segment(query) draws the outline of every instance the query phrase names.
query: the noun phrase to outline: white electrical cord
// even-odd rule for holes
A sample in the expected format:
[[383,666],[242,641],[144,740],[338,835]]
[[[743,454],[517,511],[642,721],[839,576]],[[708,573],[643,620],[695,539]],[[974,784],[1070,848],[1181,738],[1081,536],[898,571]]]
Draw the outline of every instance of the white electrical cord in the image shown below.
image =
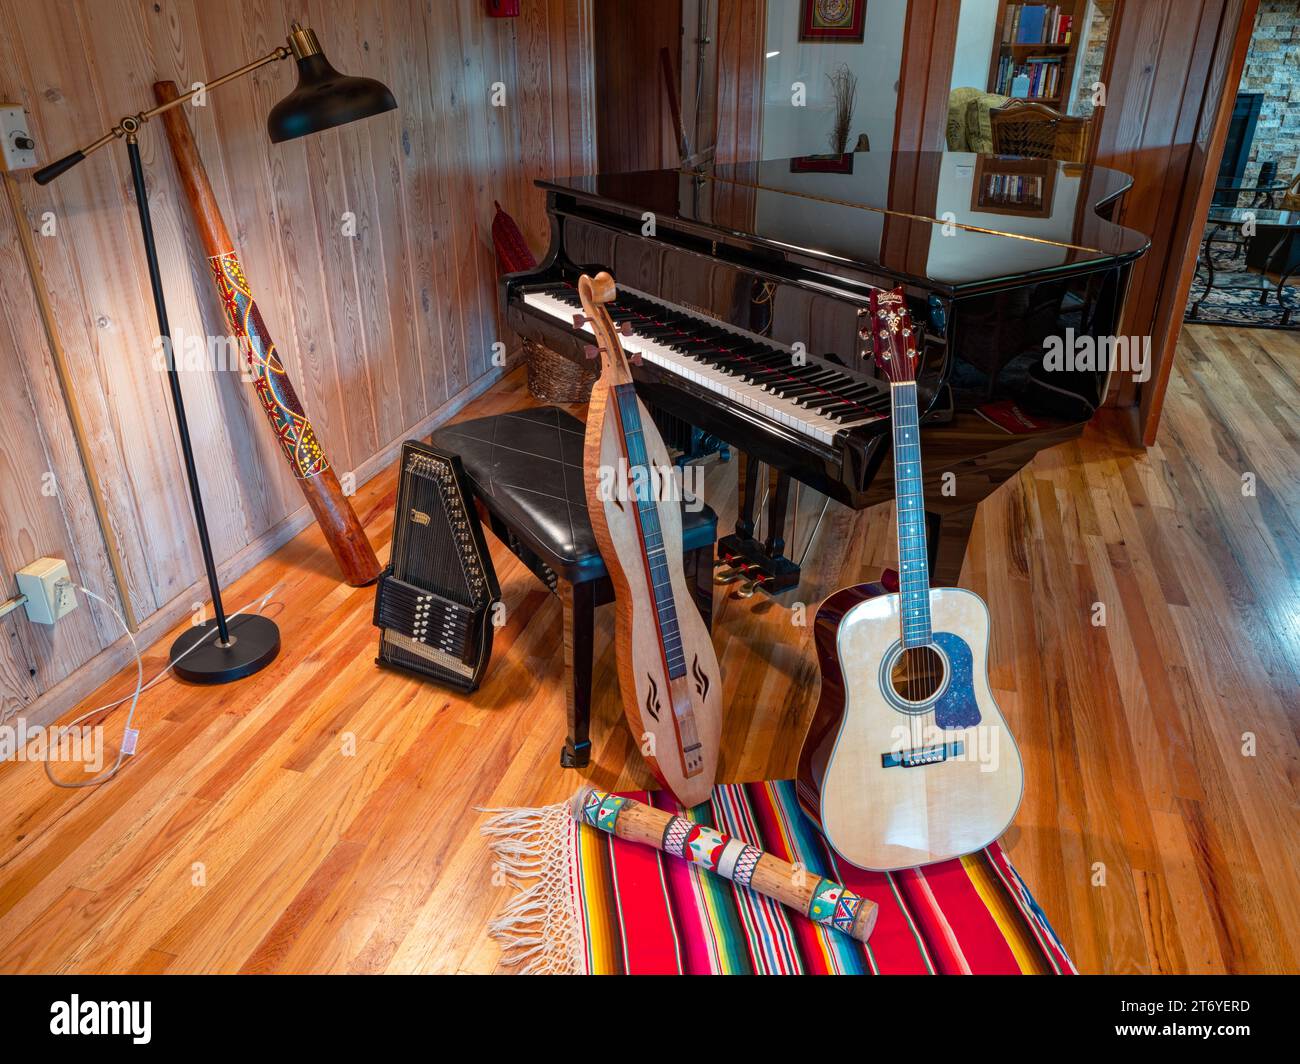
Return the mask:
[[[90,710],[66,724],[53,726],[54,738],[48,745],[44,768],[48,779],[56,786],[64,788],[79,788],[98,785],[107,781],[117,774],[127,754],[126,736],[130,731],[132,721],[141,695],[162,680],[175,664],[202,645],[208,637],[216,632],[215,628],[171,662],[146,684],[143,679],[143,660],[137,641],[118,610],[98,594],[83,586],[78,586],[80,591],[102,604],[118,621],[131,642],[137,665],[137,686],[132,694]],[[88,780],[78,781],[61,781],[52,774],[48,752],[59,743],[63,734],[89,718],[117,707],[129,699],[132,703],[124,727],[124,737],[116,760],[111,768]],[[272,596],[282,585],[277,583],[261,599],[250,602],[228,616],[232,619],[255,607],[258,614],[262,611]]]
[[[78,589],[98,601],[116,617],[130,640],[137,663],[137,684],[131,699],[131,705],[125,725],[124,739],[112,768],[88,780],[74,781],[61,781],[54,776],[51,769],[50,755],[55,746],[61,746],[62,736],[69,730],[100,710],[92,710],[66,725],[57,725],[52,729],[54,734],[53,740],[47,744],[46,756],[43,762],[45,773],[52,784],[64,788],[77,788],[93,786],[111,779],[117,772],[126,756],[125,734],[128,732],[144,686],[143,660],[135,637],[116,608],[98,594],[83,586]],[[125,698],[114,704],[120,704]]]

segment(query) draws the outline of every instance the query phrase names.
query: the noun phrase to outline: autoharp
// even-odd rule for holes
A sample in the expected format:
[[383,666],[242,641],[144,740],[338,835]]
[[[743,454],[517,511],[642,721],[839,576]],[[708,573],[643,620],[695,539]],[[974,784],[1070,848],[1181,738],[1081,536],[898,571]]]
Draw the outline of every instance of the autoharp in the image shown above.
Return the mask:
[[402,448],[391,563],[379,577],[373,622],[381,631],[377,663],[424,676],[464,693],[478,688],[491,655],[494,604],[500,600],[499,585],[465,481],[459,457],[410,440]]
[[637,397],[628,361],[605,304],[615,299],[617,288],[607,272],[593,278],[585,275],[578,280],[581,303],[597,341],[602,373],[592,390],[585,435],[584,460],[588,509],[595,537],[615,590],[616,622],[615,647],[621,696],[632,734],[652,770],[683,806],[691,807],[709,799],[716,774],[722,714],[721,674],[710,635],[688,590],[683,568],[680,500],[668,453],[651,417]]

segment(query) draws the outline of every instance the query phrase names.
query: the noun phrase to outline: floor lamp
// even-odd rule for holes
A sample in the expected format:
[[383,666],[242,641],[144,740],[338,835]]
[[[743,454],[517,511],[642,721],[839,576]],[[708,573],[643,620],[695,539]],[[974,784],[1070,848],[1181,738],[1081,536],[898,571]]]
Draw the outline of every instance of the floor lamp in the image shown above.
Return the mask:
[[248,676],[269,665],[280,649],[280,633],[274,622],[258,614],[226,615],[209,538],[193,450],[174,356],[137,135],[144,124],[156,115],[274,61],[295,57],[298,68],[298,86],[271,110],[267,124],[270,140],[278,143],[392,110],[398,105],[390,90],[377,80],[341,75],[327,61],[312,30],[293,24],[285,46],[165,103],[125,118],[98,139],[33,174],[36,183],[46,185],[113,140],[125,139],[160,337],[165,340],[168,381],[203,561],[215,614],[214,618],[184,632],[169,651],[177,676],[196,683],[224,683]]

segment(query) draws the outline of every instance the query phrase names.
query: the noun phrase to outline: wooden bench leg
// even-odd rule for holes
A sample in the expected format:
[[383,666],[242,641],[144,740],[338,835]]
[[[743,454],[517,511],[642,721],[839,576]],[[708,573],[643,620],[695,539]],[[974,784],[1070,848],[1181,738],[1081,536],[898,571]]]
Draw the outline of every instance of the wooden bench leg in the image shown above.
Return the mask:
[[568,768],[580,768],[589,765],[590,745],[589,734],[593,662],[594,605],[593,585],[590,581],[575,585],[561,580],[557,590],[562,604],[568,736],[561,754],[561,766]]

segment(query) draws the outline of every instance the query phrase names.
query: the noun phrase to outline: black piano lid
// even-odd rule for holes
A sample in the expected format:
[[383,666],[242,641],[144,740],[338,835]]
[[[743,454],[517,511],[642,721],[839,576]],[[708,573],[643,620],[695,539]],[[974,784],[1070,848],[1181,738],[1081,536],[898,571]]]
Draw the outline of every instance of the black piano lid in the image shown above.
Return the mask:
[[[824,268],[831,265],[890,275],[958,296],[1026,283],[1026,279],[1087,272],[1130,261],[1148,249],[1147,237],[1098,215],[1132,185],[1130,176],[1098,166],[957,152],[866,152],[844,157],[849,173],[818,170],[841,162],[832,157],[722,164],[700,174],[675,170],[599,174],[537,181],[538,187],[636,216],[653,211],[657,225],[723,240]],[[976,180],[984,188],[992,174],[1023,175],[1043,182],[1047,210],[1030,213],[1005,212],[976,205]]]

